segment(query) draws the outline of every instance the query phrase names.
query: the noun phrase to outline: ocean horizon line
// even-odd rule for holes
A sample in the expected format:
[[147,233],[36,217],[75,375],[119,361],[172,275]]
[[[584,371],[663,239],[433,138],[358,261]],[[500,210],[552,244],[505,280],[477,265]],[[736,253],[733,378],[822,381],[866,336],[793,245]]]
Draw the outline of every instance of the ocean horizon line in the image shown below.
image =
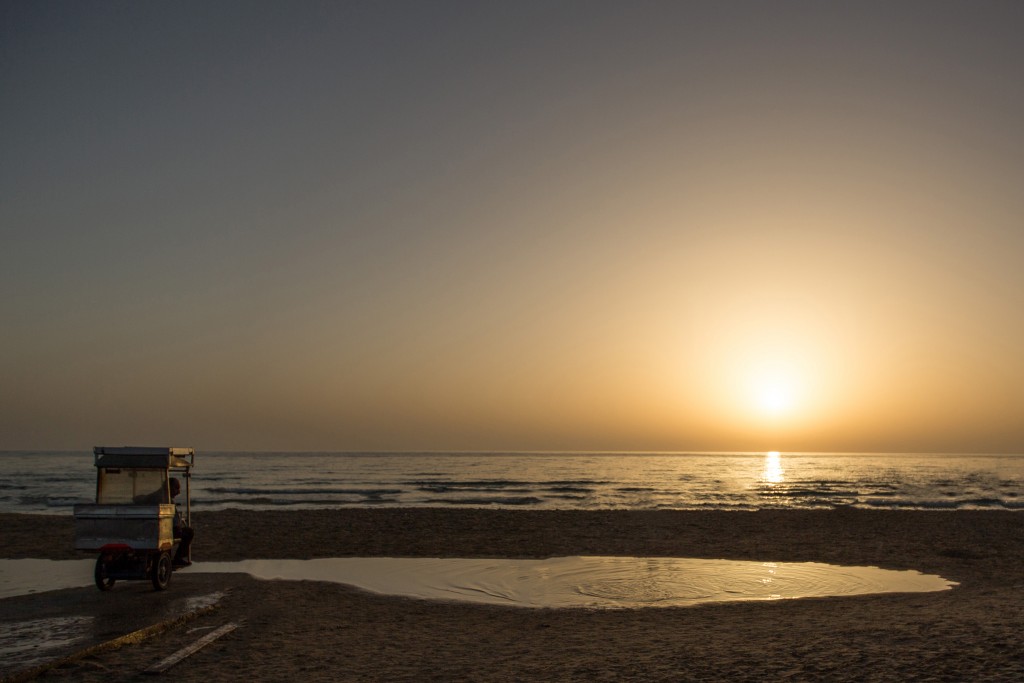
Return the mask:
[[[479,450],[463,449],[370,449],[312,450],[212,448],[208,449],[192,446],[198,451],[209,454],[252,455],[329,455],[362,456],[390,455],[403,456],[469,455],[474,456],[531,455],[658,456],[764,456],[768,454],[777,454],[781,456],[856,456],[886,457],[890,456],[993,457],[1023,457],[1024,452],[945,451],[883,451],[859,450],[843,451],[811,450],[805,451],[770,449],[760,450],[631,450],[580,449],[576,450],[542,449],[483,449]],[[0,455],[15,454],[48,454],[91,453],[93,447],[60,449],[14,448],[0,449]],[[136,446],[140,444],[122,444],[127,447]]]

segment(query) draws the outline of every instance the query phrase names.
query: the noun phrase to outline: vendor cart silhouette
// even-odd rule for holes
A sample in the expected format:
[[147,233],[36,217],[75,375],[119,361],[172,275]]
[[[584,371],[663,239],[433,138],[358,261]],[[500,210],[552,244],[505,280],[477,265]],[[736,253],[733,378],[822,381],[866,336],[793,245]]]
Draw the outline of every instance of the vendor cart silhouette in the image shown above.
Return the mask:
[[[185,525],[180,513],[176,507],[173,525],[175,538],[181,538],[173,560],[173,565],[177,567],[187,566],[191,565],[190,554],[190,545],[194,536],[194,528]],[[181,489],[180,483],[177,478],[171,478],[169,482],[170,490],[170,494],[172,501],[180,493]]]
[[[97,446],[93,450],[96,473],[96,502],[74,504],[75,549],[97,554],[94,576],[98,590],[109,592],[117,581],[150,580],[155,590],[167,590],[173,571],[190,564],[190,547],[194,537],[191,519],[190,483],[195,454],[191,447]],[[184,506],[179,506],[174,500],[180,493]],[[184,480],[172,478],[171,473],[182,473]]]

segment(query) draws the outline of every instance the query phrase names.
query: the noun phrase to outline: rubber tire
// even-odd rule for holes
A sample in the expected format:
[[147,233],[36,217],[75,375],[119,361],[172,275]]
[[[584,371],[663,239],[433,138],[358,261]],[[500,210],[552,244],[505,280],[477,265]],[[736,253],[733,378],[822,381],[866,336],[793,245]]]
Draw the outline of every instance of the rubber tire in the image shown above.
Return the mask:
[[154,589],[158,591],[166,590],[168,588],[173,571],[171,553],[163,552],[156,561],[153,566],[151,578]]
[[95,584],[100,591],[107,591],[111,590],[115,583],[115,580],[106,576],[106,565],[102,556],[99,556],[95,565],[94,574]]

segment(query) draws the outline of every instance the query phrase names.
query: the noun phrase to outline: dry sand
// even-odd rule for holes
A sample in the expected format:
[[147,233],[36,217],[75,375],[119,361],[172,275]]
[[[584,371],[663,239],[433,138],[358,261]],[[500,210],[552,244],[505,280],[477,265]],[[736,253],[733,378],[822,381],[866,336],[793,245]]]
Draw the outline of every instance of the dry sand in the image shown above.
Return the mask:
[[[141,643],[92,656],[50,671],[42,677],[105,682],[144,679],[138,672],[223,623],[235,620],[243,625],[170,671],[175,681],[392,680],[937,681],[1024,681],[1024,514],[1005,512],[937,512],[914,511],[606,512],[390,509],[289,512],[218,512],[196,515],[195,557],[205,560],[355,556],[538,557],[570,555],[678,556],[773,561],[813,561],[919,570],[961,582],[959,588],[947,592],[711,605],[701,607],[610,611],[529,609],[421,601],[368,594],[343,586],[310,582],[265,582],[238,575],[175,575],[169,593],[184,594],[230,589],[218,610]],[[128,583],[105,595],[89,588],[0,601],[6,615],[46,610],[82,615],[115,605],[145,611],[166,600],[143,583]],[[72,558],[70,518],[1,514],[0,557]]]

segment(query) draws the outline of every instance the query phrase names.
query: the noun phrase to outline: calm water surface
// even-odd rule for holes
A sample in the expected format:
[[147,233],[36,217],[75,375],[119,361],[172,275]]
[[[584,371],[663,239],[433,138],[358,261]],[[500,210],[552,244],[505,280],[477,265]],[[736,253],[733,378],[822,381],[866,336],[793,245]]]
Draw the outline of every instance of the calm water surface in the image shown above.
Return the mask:
[[[452,600],[523,607],[550,607],[625,608],[690,606],[703,603],[857,595],[892,592],[926,592],[947,590],[957,585],[939,576],[870,567],[851,567],[808,562],[792,563],[676,558],[599,557],[559,557],[544,559],[423,558],[354,558],[301,560],[255,560],[197,563],[180,573],[246,573],[262,579],[327,581],[355,586],[376,593],[435,600]],[[56,561],[25,559],[0,561],[0,598],[92,584],[93,560]]]

